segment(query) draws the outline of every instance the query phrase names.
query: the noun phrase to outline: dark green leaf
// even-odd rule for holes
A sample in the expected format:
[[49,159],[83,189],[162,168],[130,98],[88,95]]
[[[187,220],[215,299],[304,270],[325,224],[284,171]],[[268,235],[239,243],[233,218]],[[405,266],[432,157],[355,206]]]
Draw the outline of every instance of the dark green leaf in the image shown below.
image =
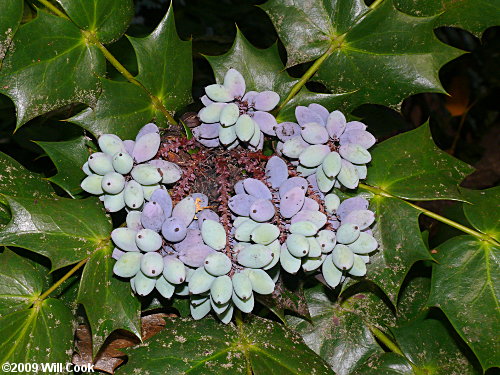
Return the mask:
[[[0,318],[0,353],[0,363],[8,362],[13,363],[61,363],[65,364],[71,362],[73,339],[73,317],[70,310],[59,300],[49,298],[32,308],[11,313]],[[54,370],[47,372],[52,374],[61,373]]]
[[397,354],[390,352],[386,353],[381,353],[374,355],[353,372],[353,375],[415,375],[411,366],[407,359]]
[[36,19],[20,27],[13,39],[11,47],[4,60],[0,82],[0,92],[10,97],[15,102],[17,113],[17,129],[32,118],[71,103],[84,103],[90,105],[94,103],[100,91],[98,75],[103,75],[105,71],[105,62],[104,58],[95,46],[87,45],[79,29],[68,20],[39,11]]
[[153,373],[176,374],[224,374],[251,373],[257,375],[314,373],[319,374],[333,374],[329,367],[304,344],[299,336],[275,322],[256,317],[249,317],[248,322],[236,327],[232,324],[224,325],[218,321],[208,318],[198,321],[180,318],[168,318],[164,329],[145,343],[131,349],[127,349],[128,361],[126,365],[118,369],[117,374]]
[[460,236],[449,240],[437,248],[437,253],[435,257],[438,263],[433,266],[433,273],[431,294],[429,304],[439,307],[446,315],[459,334],[467,343],[475,353],[484,369],[500,365],[500,344],[498,340],[497,330],[500,325],[499,299],[500,281],[500,266],[499,262],[500,248],[485,241],[481,241],[471,236]]
[[411,363],[419,369],[415,373],[427,374],[426,373],[445,375],[452,374],[466,375],[483,373],[475,370],[461,351],[460,347],[455,340],[450,331],[446,323],[436,318],[426,317],[421,318],[398,327],[390,328],[399,347],[405,356]]
[[435,26],[453,26],[462,28],[467,30],[479,37],[486,28],[493,26],[500,25],[500,0],[421,0],[417,1],[411,0],[394,0],[396,7],[402,11],[411,15],[421,17],[439,15],[435,22]]
[[[237,69],[245,78],[246,86],[247,91],[259,91],[272,90],[279,94],[282,101],[285,99],[292,88],[299,80],[288,75],[279,56],[277,44],[273,45],[267,49],[259,49],[253,46],[243,35],[238,29],[232,48],[226,54],[219,56],[206,56],[214,71],[217,81],[222,83],[224,76],[228,69],[233,68]],[[330,110],[334,110],[344,102],[349,94],[340,95],[312,93],[304,87],[299,92],[280,112],[277,118],[279,122],[286,121],[296,121],[294,111],[296,106],[301,105],[307,105],[313,102],[323,105]]]
[[47,280],[44,274],[43,267],[29,260],[18,255],[9,249],[0,254],[0,316],[30,307],[34,302],[42,293],[43,289],[48,286]]
[[44,150],[54,163],[58,172],[55,176],[48,178],[48,180],[63,188],[73,199],[77,194],[83,192],[79,185],[85,176],[82,170],[83,165],[87,160],[89,155],[89,151],[86,145],[87,139],[83,136],[69,141],[51,142],[35,142]]
[[419,211],[399,199],[376,196],[371,200],[371,208],[376,214],[376,220],[374,228],[374,234],[379,244],[379,248],[370,258],[366,278],[376,283],[387,295],[395,305],[400,287],[412,265],[419,260],[432,260],[427,248],[423,242],[418,222]]
[[108,43],[118,39],[126,30],[133,16],[134,11],[133,0],[57,0],[61,5],[75,24],[85,30],[94,33],[100,42]]
[[22,18],[23,12],[23,1],[15,0],[4,0],[2,3],[2,11],[0,14],[0,71],[2,66],[2,61],[10,45],[13,36],[17,30],[20,24]]
[[459,56],[462,52],[438,41],[433,32],[434,19],[410,17],[396,10],[390,1],[385,1],[374,10],[370,10],[362,0],[339,0],[333,1],[315,0],[304,2],[299,2],[292,0],[271,0],[262,6],[270,16],[287,50],[289,66],[311,61],[321,56],[325,57],[314,79],[322,83],[335,93],[355,92],[350,99],[352,106],[367,103],[397,105],[407,96],[422,92],[444,92],[438,77],[438,71],[445,63]]
[[500,187],[495,187],[493,188],[481,191],[467,190],[463,189],[462,191],[467,199],[471,204],[464,204],[463,207],[464,212],[469,222],[478,230],[499,241],[500,241]]
[[0,173],[0,194],[4,194],[10,196],[40,198],[52,196],[53,192],[52,188],[49,183],[36,174],[29,171],[11,157],[5,154],[0,152],[0,164],[2,169]]
[[103,91],[94,108],[88,108],[68,120],[88,130],[96,137],[105,134],[115,134],[124,139],[134,139],[137,134],[138,130],[152,119],[154,115],[154,109],[150,99],[146,92],[135,85],[127,82],[116,82],[105,79],[101,79]]
[[137,55],[139,72],[136,79],[148,89],[150,93],[157,97],[169,111],[176,111],[191,102],[192,68],[192,62],[191,41],[183,41],[177,36],[172,5],[163,19],[155,30],[148,36],[144,38],[128,37]]
[[428,310],[427,302],[429,297],[431,284],[431,267],[428,262],[418,262],[411,270],[400,293],[397,306],[397,314],[398,322],[405,322],[413,320],[425,314]]
[[90,198],[83,200],[76,200],[61,198],[52,199],[42,198],[21,198],[5,196],[12,213],[12,221],[0,231],[0,244],[22,247],[48,257],[52,263],[52,270],[77,262],[87,257],[102,246],[104,241],[109,240],[112,225],[110,219],[106,216],[101,202],[96,198]]
[[[495,347],[498,348],[498,342],[492,334],[500,319],[498,312],[498,290],[499,286],[498,273],[498,248],[468,236],[464,236],[450,240],[438,248],[438,253],[436,257],[441,264],[434,266],[433,291],[430,302],[443,310],[464,339],[469,343],[480,359],[485,368],[491,363],[498,364],[498,360],[490,356]],[[482,340],[476,340],[480,336]],[[453,289],[448,287],[454,285]]]
[[80,284],[77,301],[84,305],[87,316],[91,326],[92,334],[93,351],[95,355],[108,336],[116,329],[126,329],[140,338],[141,334],[140,316],[141,306],[139,301],[133,294],[129,282],[117,278],[113,273],[113,267],[116,261],[111,258],[112,246],[105,246],[95,252],[85,266]]
[[338,375],[346,375],[374,354],[383,352],[370,332],[369,325],[389,325],[394,323],[394,317],[389,307],[374,292],[373,288],[356,293],[344,300],[336,301],[331,290],[321,284],[306,290],[305,294],[312,320],[312,324],[307,321],[297,317],[287,316],[287,320],[290,326],[302,336],[306,344],[326,361]]
[[465,176],[473,171],[471,167],[459,160],[454,158],[437,148],[432,139],[427,123],[418,128],[391,138],[375,146],[372,152],[372,160],[368,170],[367,184],[378,187],[386,192],[402,198],[414,200],[435,200],[439,199],[464,200],[458,189],[458,185]]

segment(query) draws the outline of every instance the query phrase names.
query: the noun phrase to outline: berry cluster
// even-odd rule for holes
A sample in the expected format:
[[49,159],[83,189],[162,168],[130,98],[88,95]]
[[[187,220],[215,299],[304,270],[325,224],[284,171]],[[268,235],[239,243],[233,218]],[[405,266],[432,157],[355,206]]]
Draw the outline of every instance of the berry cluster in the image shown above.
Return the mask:
[[180,179],[182,171],[176,164],[160,159],[153,159],[157,154],[160,144],[160,136],[158,127],[151,123],[144,126],[139,132],[135,140],[127,140],[123,141],[117,136],[113,134],[105,134],[99,137],[98,142],[101,152],[92,153],[88,160],[83,166],[83,171],[88,175],[81,183],[82,190],[99,196],[108,212],[116,212],[126,207],[130,209],[139,209],[143,206],[144,200],[149,200],[154,191],[159,188],[161,184],[172,184]]
[[198,142],[207,147],[216,147],[222,145],[230,149],[235,147],[242,143],[246,145],[252,150],[262,150],[264,141],[264,134],[275,135],[274,129],[277,125],[276,119],[268,111],[272,110],[278,103],[280,99],[279,95],[272,91],[257,92],[253,91],[246,92],[246,85],[243,77],[236,69],[229,69],[225,76],[223,85],[213,84],[205,88],[206,95],[200,99],[205,106],[198,115],[202,124],[193,129],[193,133]]
[[[321,273],[326,283],[333,288],[347,277],[360,277],[366,274],[369,255],[379,247],[370,229],[376,219],[374,213],[368,209],[369,203],[364,197],[356,196],[341,201],[339,190],[343,187],[353,190],[366,175],[366,165],[371,159],[368,150],[376,141],[361,122],[348,122],[340,111],[329,112],[319,104],[296,107],[297,123],[287,122],[279,123],[269,112],[279,103],[279,96],[272,91],[246,93],[245,79],[233,68],[225,74],[224,84],[208,86],[202,101],[206,106],[198,113],[202,124],[192,130],[199,143],[208,147],[222,146],[228,150],[242,144],[252,151],[263,148],[264,134],[277,138],[277,155],[270,157],[265,166],[253,159],[245,167],[251,175],[234,183],[234,194],[225,186],[216,206],[210,206],[209,198],[185,183],[182,170],[177,164],[164,160],[165,152],[159,152],[162,141],[157,127],[153,124],[145,125],[134,140],[123,141],[115,135],[107,134],[97,139],[102,152],[93,153],[83,168],[88,177],[82,182],[82,188],[89,193],[99,195],[109,213],[127,209],[126,226],[113,230],[111,237],[116,247],[112,256],[117,260],[113,271],[117,276],[129,279],[135,293],[144,297],[155,289],[165,298],[190,295],[191,316],[200,320],[212,310],[224,324],[231,320],[235,308],[248,313],[254,309],[255,293],[264,295],[273,293],[280,270],[296,275],[301,269],[307,274]],[[172,196],[164,185],[172,185],[182,177],[181,186]],[[186,176],[190,182],[194,172],[192,166]],[[249,153],[247,157],[258,157],[258,153]],[[195,154],[191,159],[199,161]]]

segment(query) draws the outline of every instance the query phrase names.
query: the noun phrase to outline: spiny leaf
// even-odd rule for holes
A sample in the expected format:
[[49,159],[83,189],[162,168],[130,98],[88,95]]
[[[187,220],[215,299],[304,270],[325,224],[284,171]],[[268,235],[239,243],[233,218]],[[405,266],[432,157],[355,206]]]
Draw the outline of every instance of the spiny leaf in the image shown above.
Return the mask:
[[47,279],[43,272],[43,267],[34,262],[20,256],[6,248],[0,255],[0,318],[6,314],[25,309],[31,306],[37,298],[41,295],[44,288],[48,287]]
[[20,24],[22,18],[23,10],[23,2],[18,0],[6,0],[2,2],[2,11],[0,14],[0,71],[2,66],[2,61],[11,42],[13,36],[17,30]]
[[[260,91],[271,90],[278,93],[282,101],[285,99],[292,88],[299,80],[288,75],[279,55],[277,43],[266,49],[259,49],[253,46],[243,35],[240,30],[237,30],[236,37],[232,47],[226,54],[219,56],[206,56],[213,69],[218,82],[222,84],[224,76],[228,69],[233,68],[237,69],[245,78],[246,86],[247,91]],[[339,107],[345,106],[349,94],[337,95],[339,94],[326,94],[314,93],[303,87],[295,97],[281,110],[277,119],[279,122],[286,121],[296,121],[294,111],[296,106],[301,105],[307,105],[313,102],[320,104],[333,111]]]
[[[52,188],[48,182],[44,180],[38,175],[29,171],[11,157],[5,154],[0,152],[0,165],[2,165],[2,171],[0,175],[0,194],[19,197],[45,198],[53,196],[53,192]],[[4,200],[1,196],[0,200]]]
[[368,170],[367,184],[378,187],[389,193],[402,198],[414,200],[435,200],[439,199],[464,200],[464,196],[459,193],[458,186],[464,177],[474,171],[471,167],[457,159],[450,156],[436,147],[432,139],[428,123],[418,128],[391,138],[375,146],[372,152],[372,160]]
[[20,127],[32,118],[69,104],[78,102],[93,105],[100,91],[98,75],[103,75],[105,71],[105,59],[95,46],[87,45],[79,29],[72,23],[66,19],[48,14],[40,10],[34,20],[20,27],[13,39],[9,50],[3,62],[2,73],[0,77],[0,92],[8,96],[14,101],[17,112],[17,121],[16,128]]
[[111,258],[112,246],[106,246],[94,252],[94,253],[85,266],[79,288],[77,302],[83,304],[91,326],[93,350],[95,355],[106,339],[114,330],[121,329],[128,330],[140,338],[141,334],[140,314],[141,310],[140,301],[132,294],[129,282],[118,279],[113,273],[113,267],[116,261]]
[[421,17],[439,15],[435,22],[435,26],[450,26],[459,27],[469,31],[479,37],[483,31],[489,27],[499,25],[500,23],[500,0],[421,0],[417,1],[409,0],[394,0],[395,6],[400,10],[414,16]]
[[405,356],[416,368],[413,372],[418,373],[451,374],[464,375],[482,374],[482,371],[477,371],[473,367],[452,335],[445,321],[425,315],[418,319],[390,329],[399,347]]
[[371,200],[371,206],[376,215],[376,221],[373,229],[374,235],[380,245],[375,254],[371,255],[366,278],[376,283],[387,295],[395,305],[400,288],[408,271],[414,263],[420,260],[432,260],[429,252],[423,241],[419,227],[418,219],[420,212],[399,199],[376,196]]
[[105,79],[101,79],[101,84],[103,89],[95,107],[86,109],[73,117],[67,120],[80,126],[89,131],[96,137],[98,137],[103,134],[115,134],[124,139],[134,139],[139,129],[147,123],[153,118],[155,111],[150,99],[146,92],[134,84],[126,82],[116,82]]
[[395,318],[389,306],[373,292],[375,288],[362,289],[344,300],[336,301],[334,295],[330,289],[320,284],[306,290],[305,294],[312,320],[312,324],[298,317],[287,316],[287,323],[302,336],[306,344],[326,361],[338,375],[347,375],[360,364],[377,352],[382,354],[382,350],[372,335],[369,328],[371,324],[382,326],[394,324]]
[[495,246],[488,242],[479,240],[471,236],[462,236],[453,238],[438,247],[435,257],[438,263],[433,266],[432,286],[429,304],[441,308],[461,337],[467,342],[478,358],[484,370],[500,365],[498,354],[500,350],[500,345],[498,339],[497,330],[500,325],[499,299],[500,281],[500,247]]
[[447,62],[459,56],[462,52],[438,41],[433,32],[434,18],[419,18],[411,17],[396,10],[391,1],[385,1],[373,11],[366,6],[363,0],[338,0],[334,1],[316,0],[301,2],[290,0],[271,0],[262,6],[271,18],[287,50],[289,60],[287,66],[291,66],[313,60],[323,55],[325,59],[320,66],[315,79],[336,93],[356,92],[350,98],[351,105],[356,106],[365,103],[373,103],[397,106],[404,98],[410,95],[423,92],[444,92],[439,80],[438,71]]
[[86,174],[82,170],[82,166],[86,161],[89,155],[88,147],[86,146],[87,138],[82,136],[69,141],[49,142],[36,142],[47,154],[56,166],[58,173],[54,176],[50,177],[48,180],[54,183],[62,188],[72,197],[82,192],[80,184]]
[[105,43],[109,43],[119,38],[125,31],[129,25],[134,13],[133,0],[57,0],[61,5],[74,23],[82,29],[95,33],[99,41]]
[[157,97],[169,111],[176,111],[191,102],[192,64],[191,41],[182,41],[177,35],[172,5],[158,26],[149,36],[142,38],[128,37],[137,55],[139,72],[136,79],[148,89],[150,93]]
[[[13,312],[0,318],[0,353],[0,363],[8,362],[13,363],[67,363],[71,362],[73,339],[73,317],[71,311],[59,300],[51,298],[44,300],[41,304],[30,309]],[[58,372],[49,372],[54,374]]]
[[154,373],[183,374],[187,373],[198,374],[222,374],[251,373],[256,375],[283,374],[302,374],[306,373],[323,374],[333,374],[328,365],[308,348],[297,334],[272,321],[252,316],[243,324],[237,327],[231,324],[223,325],[219,322],[208,318],[198,321],[180,318],[168,318],[164,329],[145,343],[125,351],[128,356],[128,363],[117,370],[117,374]]
[[48,257],[52,263],[52,270],[60,268],[77,262],[87,257],[102,246],[104,241],[109,239],[112,226],[110,219],[106,216],[101,202],[96,198],[90,198],[83,200],[77,200],[61,198],[50,199],[46,198],[21,198],[9,196],[5,196],[12,213],[12,219],[10,223],[0,230],[0,244],[21,247],[38,253]]

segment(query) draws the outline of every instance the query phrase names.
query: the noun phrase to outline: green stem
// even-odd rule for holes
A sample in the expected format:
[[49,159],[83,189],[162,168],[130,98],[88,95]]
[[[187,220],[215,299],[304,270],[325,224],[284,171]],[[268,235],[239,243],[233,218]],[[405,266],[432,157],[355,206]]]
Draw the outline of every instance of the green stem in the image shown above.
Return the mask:
[[436,213],[416,205],[404,199],[395,196],[377,187],[375,187],[361,183],[358,186],[373,193],[380,196],[392,198],[399,199],[403,201],[407,204],[419,211],[425,215],[455,228],[459,230],[475,237],[483,241],[489,242],[499,247],[500,245],[497,241],[486,234],[481,233],[477,231],[440,215]]
[[378,7],[384,0],[375,0],[370,6],[371,9],[374,9]]
[[39,296],[35,302],[35,304],[39,303],[42,301],[55,290],[65,281],[79,269],[83,266],[85,265],[89,258],[85,258],[78,263],[69,271],[54,284],[45,292],[41,295]]
[[334,51],[340,47],[344,38],[343,34],[332,41],[332,43],[328,49],[321,57],[317,59],[305,73],[295,85],[294,85],[289,94],[276,110],[276,114],[277,113],[282,110],[285,105],[297,94],[308,81],[318,70],[323,63]]
[[109,52],[103,44],[99,42],[93,33],[86,31],[82,31],[82,32],[88,41],[93,44],[102,52],[105,57],[118,71],[121,74],[131,83],[141,88],[147,93],[151,100],[155,109],[159,110],[166,118],[170,124],[179,125],[170,113],[165,107],[159,98],[152,94],[144,85],[134,78],[132,74]]
[[389,336],[388,336],[382,331],[376,327],[370,325],[369,328],[373,335],[381,342],[392,352],[393,352],[402,356],[404,356],[403,352],[401,350],[392,340]]
[[60,17],[65,19],[70,20],[70,19],[65,13],[60,10],[55,6],[47,0],[37,0],[41,3],[47,8],[55,14]]

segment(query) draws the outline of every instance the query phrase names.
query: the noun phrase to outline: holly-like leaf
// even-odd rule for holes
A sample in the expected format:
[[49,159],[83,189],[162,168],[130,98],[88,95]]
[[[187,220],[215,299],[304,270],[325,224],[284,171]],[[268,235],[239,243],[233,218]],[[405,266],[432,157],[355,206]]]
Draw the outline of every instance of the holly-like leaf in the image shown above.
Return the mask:
[[386,294],[395,305],[400,287],[412,265],[419,260],[432,260],[427,248],[423,242],[418,222],[419,211],[400,199],[376,196],[371,201],[371,208],[376,214],[376,220],[373,232],[379,244],[379,248],[370,258],[366,278],[376,283]]
[[22,18],[23,10],[23,2],[18,0],[6,0],[2,2],[2,11],[0,14],[0,71],[2,66],[2,61],[5,56],[6,52],[10,45],[13,36],[17,30],[20,24]]
[[312,323],[297,317],[287,316],[287,320],[290,326],[302,336],[306,344],[326,361],[338,375],[346,375],[374,354],[383,352],[370,331],[370,325],[384,326],[393,324],[395,319],[388,305],[374,293],[374,288],[370,288],[368,283],[368,289],[354,293],[347,298],[336,301],[331,290],[320,284],[306,290],[306,298],[312,319]]
[[87,160],[89,155],[89,151],[86,145],[87,139],[82,136],[69,141],[51,142],[36,142],[47,154],[56,166],[58,173],[54,176],[47,179],[62,188],[73,198],[78,194],[82,192],[80,185],[86,174],[82,171],[82,166]]
[[463,209],[466,217],[471,224],[478,230],[499,241],[500,241],[500,205],[497,203],[500,202],[500,187],[496,187],[481,191],[468,190],[462,189],[462,191],[467,199],[472,204],[464,204]]
[[497,329],[500,325],[499,297],[500,285],[500,247],[485,241],[481,241],[471,236],[462,236],[453,238],[438,247],[435,257],[438,263],[433,266],[432,286],[429,304],[439,307],[446,315],[459,334],[471,348],[478,358],[484,370],[500,365],[498,354],[500,350],[500,345],[498,340]]
[[447,62],[459,56],[462,52],[440,42],[433,33],[434,18],[418,18],[409,16],[396,10],[391,1],[384,1],[376,9],[372,10],[366,6],[363,0],[338,0],[334,1],[314,0],[303,2],[291,0],[270,0],[262,6],[273,22],[287,50],[288,58],[287,66],[292,66],[319,58],[323,59],[314,79],[322,83],[335,93],[356,92],[350,97],[351,105],[355,106],[365,103],[392,105],[397,106],[405,97],[422,92],[444,92],[438,77],[438,70]]
[[9,196],[5,196],[12,213],[12,219],[10,223],[0,230],[0,244],[25,248],[48,257],[51,261],[53,270],[72,264],[86,258],[102,246],[109,238],[112,227],[111,220],[106,216],[101,202],[96,198],[90,198],[83,200],[77,200],[61,198],[50,199],[44,198],[21,198]]
[[426,123],[418,128],[391,138],[375,146],[372,152],[372,160],[369,167],[366,183],[379,188],[391,194],[405,199],[418,200],[429,200],[446,199],[464,201],[464,196],[458,191],[458,186],[464,177],[474,171],[471,167],[437,148],[433,141],[428,124]]
[[[73,338],[73,317],[71,312],[60,300],[49,298],[30,309],[13,312],[0,318],[0,335],[2,339],[0,343],[0,365],[6,362],[15,363],[61,363],[65,364],[71,361]],[[54,374],[58,373],[55,368],[46,372]]]
[[128,37],[136,53],[139,72],[136,79],[144,85],[150,93],[160,100],[169,111],[175,112],[192,101],[191,93],[192,79],[192,62],[191,41],[182,41],[177,35],[172,5],[166,15],[154,31],[146,37],[142,38]]
[[112,246],[106,246],[94,252],[94,253],[85,266],[80,284],[77,301],[84,305],[87,316],[91,326],[93,350],[95,355],[106,339],[114,330],[121,329],[128,330],[140,338],[141,334],[140,316],[141,308],[139,300],[133,295],[129,282],[117,278],[113,273],[113,267],[116,261],[111,258]]
[[37,298],[41,295],[44,288],[48,287],[47,279],[43,272],[43,267],[29,260],[18,255],[9,249],[5,249],[0,255],[0,318],[6,314],[25,309],[31,306]]
[[134,139],[139,129],[147,123],[153,118],[155,111],[150,99],[146,92],[134,84],[126,82],[116,82],[101,78],[102,92],[95,107],[86,109],[73,117],[67,120],[80,126],[92,133],[96,138],[103,134],[113,134],[117,135],[123,139]]
[[306,373],[323,374],[334,374],[328,365],[305,345],[299,336],[276,322],[252,316],[248,321],[237,326],[230,324],[224,325],[219,322],[209,318],[198,321],[180,318],[168,318],[164,329],[145,343],[125,351],[128,356],[128,363],[118,369],[117,374],[154,373],[183,374],[187,373],[198,374],[224,374],[251,373],[256,375],[283,374],[302,374]]
[[134,11],[133,0],[57,0],[61,5],[74,23],[82,29],[94,33],[99,41],[104,43],[108,43],[118,39],[126,30],[133,16]]
[[94,45],[87,45],[80,30],[69,20],[48,14],[40,10],[34,20],[20,27],[13,39],[9,50],[3,62],[2,73],[0,77],[0,92],[10,97],[16,106],[17,116],[16,130],[31,119],[37,116],[71,103],[84,103],[90,105],[94,103],[100,91],[99,81],[96,75],[103,75],[105,71],[105,60],[99,50]]
[[[218,82],[222,84],[224,76],[228,69],[235,68],[245,77],[246,91],[261,91],[272,90],[279,94],[282,101],[286,98],[293,87],[299,80],[288,75],[279,55],[277,43],[266,49],[259,49],[253,46],[243,35],[240,30],[237,30],[236,37],[232,47],[226,54],[219,56],[206,56],[213,69]],[[332,111],[343,106],[349,94],[326,94],[314,93],[303,87],[295,97],[282,108],[277,118],[279,122],[286,121],[296,121],[294,111],[297,105],[307,105],[313,102],[321,104]]]
[[400,10],[413,16],[422,17],[439,15],[435,22],[435,26],[450,26],[459,27],[469,31],[479,37],[486,28],[493,26],[500,25],[500,0],[421,0],[417,1],[407,0],[394,0],[395,6]]
[[391,331],[394,336],[396,342],[406,358],[420,371],[415,373],[456,374],[470,375],[475,374],[482,374],[482,371],[477,371],[471,364],[463,353],[459,345],[451,334],[446,322],[436,318],[428,317],[423,316],[419,319],[412,321],[400,326],[391,328]]
[[0,152],[0,165],[2,165],[2,172],[0,175],[0,194],[19,197],[46,198],[52,196],[53,192],[52,188],[49,183],[38,175],[29,171],[11,157],[5,154]]

